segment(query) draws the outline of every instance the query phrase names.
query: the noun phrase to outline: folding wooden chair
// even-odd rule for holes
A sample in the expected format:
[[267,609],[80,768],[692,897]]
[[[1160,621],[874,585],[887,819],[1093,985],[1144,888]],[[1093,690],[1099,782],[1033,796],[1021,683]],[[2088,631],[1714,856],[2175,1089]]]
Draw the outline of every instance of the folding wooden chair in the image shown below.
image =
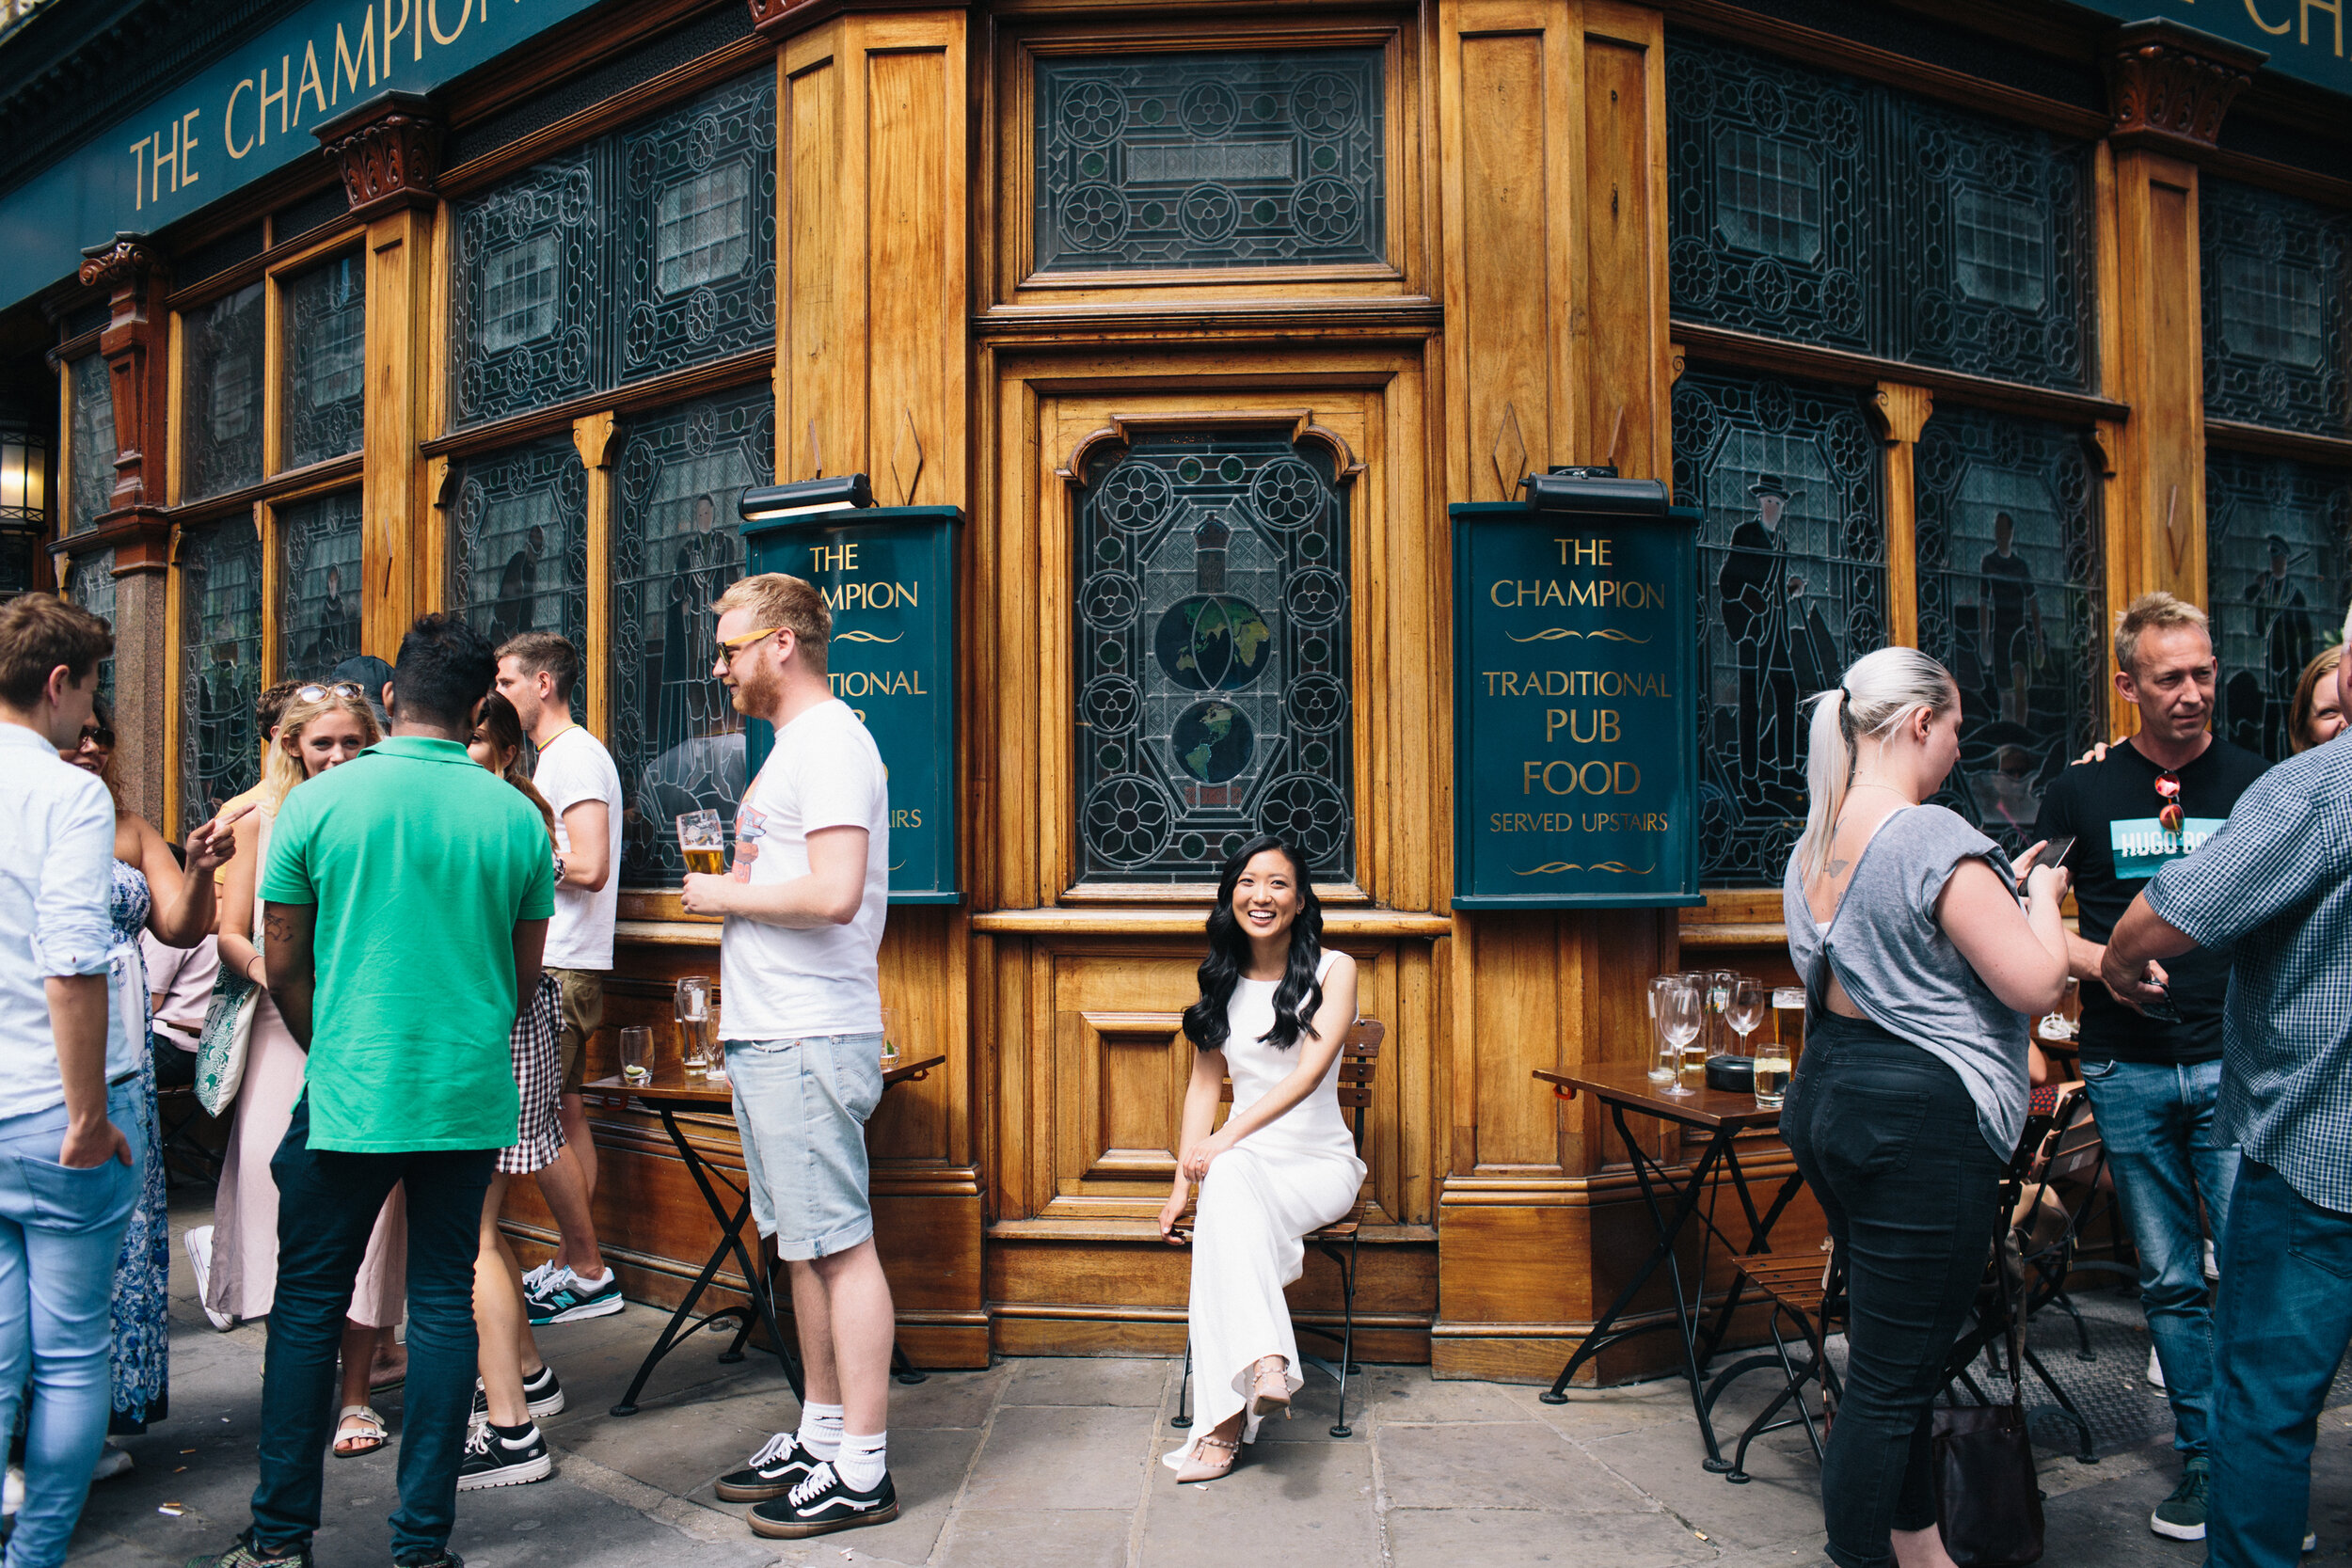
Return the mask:
[[[1756,1437],[1802,1423],[1818,1460],[1822,1452],[1822,1433],[1804,1402],[1804,1385],[1817,1381],[1822,1388],[1822,1424],[1827,1424],[1840,1393],[1837,1376],[1825,1353],[1832,1319],[1843,1317],[1842,1260],[1821,1250],[1745,1256],[1737,1259],[1740,1275],[1761,1294],[1771,1308],[1767,1320],[1774,1354],[1746,1357],[1717,1374],[1708,1386],[1704,1406],[1710,1417],[1715,1403],[1728,1386],[1747,1371],[1778,1367],[1785,1378],[1784,1386],[1741,1433],[1731,1463],[1724,1472],[1728,1482],[1742,1484],[1753,1479],[1744,1471],[1744,1456]],[[1781,1326],[1786,1319],[1810,1353],[1803,1366],[1794,1362]],[[1794,1414],[1781,1418],[1781,1409],[1794,1402]]]

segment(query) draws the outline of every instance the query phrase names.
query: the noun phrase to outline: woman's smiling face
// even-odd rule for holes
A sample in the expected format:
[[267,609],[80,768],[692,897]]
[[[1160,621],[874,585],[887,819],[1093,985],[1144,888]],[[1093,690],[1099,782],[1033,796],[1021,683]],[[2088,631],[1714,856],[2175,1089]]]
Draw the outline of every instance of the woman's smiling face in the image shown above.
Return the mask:
[[1253,939],[1272,939],[1285,933],[1303,907],[1303,897],[1291,859],[1279,849],[1265,849],[1252,857],[1244,867],[1232,890],[1232,911],[1242,929]]

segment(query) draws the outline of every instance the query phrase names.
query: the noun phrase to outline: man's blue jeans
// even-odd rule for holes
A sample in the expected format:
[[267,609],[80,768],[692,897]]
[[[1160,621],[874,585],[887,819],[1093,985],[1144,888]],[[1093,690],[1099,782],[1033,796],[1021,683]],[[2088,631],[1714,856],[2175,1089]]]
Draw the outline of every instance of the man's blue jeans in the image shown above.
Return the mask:
[[394,1561],[432,1559],[444,1547],[452,1528],[478,1351],[472,1299],[481,1212],[496,1150],[358,1153],[311,1149],[307,1095],[295,1106],[289,1128],[270,1165],[279,1192],[278,1269],[265,1356],[260,1480],[253,1497],[254,1550],[266,1555],[288,1555],[309,1544],[321,1522],[324,1459],[333,1430],[339,1345],[358,1269],[379,1212],[395,1184],[405,1182],[408,1221],[408,1358],[398,1472],[400,1505],[390,1517]]
[[2208,1455],[2215,1346],[2197,1203],[2201,1195],[2217,1243],[2226,1230],[2240,1156],[2236,1145],[2220,1141],[2214,1118],[2223,1064],[2218,1060],[2186,1067],[2111,1061],[2084,1063],[2082,1069],[2112,1169],[2127,1211],[2139,1262],[2142,1307],[2159,1356],[2176,1425],[2175,1448],[2188,1457]]
[[[69,1168],[56,1164],[69,1118],[64,1105],[0,1120],[0,1434],[13,1433],[28,1376],[32,1401],[26,1437],[25,1497],[4,1560],[8,1568],[54,1568],[64,1561],[107,1428],[111,1403],[109,1366],[110,1309],[116,1259],[140,1189],[140,1170],[111,1159],[96,1167]],[[110,1091],[108,1113],[118,1129],[135,1128],[135,1080]],[[133,1138],[135,1159],[143,1154],[140,1139]]]
[[2352,1338],[2352,1216],[2312,1204],[2274,1170],[2249,1158],[2242,1160],[2220,1252],[2212,1508],[2208,1524],[2208,1568],[2292,1568],[2297,1561],[2309,1506],[2310,1468],[2317,1420],[2339,1361]]

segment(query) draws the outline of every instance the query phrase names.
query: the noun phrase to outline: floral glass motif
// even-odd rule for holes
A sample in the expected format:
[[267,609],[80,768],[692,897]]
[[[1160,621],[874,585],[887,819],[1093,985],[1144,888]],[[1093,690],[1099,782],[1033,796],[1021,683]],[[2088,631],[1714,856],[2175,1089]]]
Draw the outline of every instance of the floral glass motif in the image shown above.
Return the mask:
[[541,164],[454,209],[452,346],[453,424],[470,425],[588,391],[599,382],[600,311],[606,308],[604,266],[606,206],[600,143]]
[[1041,273],[1378,263],[1386,257],[1383,51],[1373,49],[1040,57],[1035,68],[1035,268]]
[[[76,606],[112,624],[116,618],[117,580],[113,575],[116,556],[111,548],[75,558],[67,575],[68,596]],[[111,654],[100,661],[98,696],[111,707],[114,695],[115,662]]]
[[1218,863],[1250,834],[1279,832],[1300,849],[1317,879],[1343,879],[1354,872],[1347,507],[1324,449],[1265,433],[1154,436],[1093,458],[1078,503],[1077,753],[1080,880],[1100,883],[1195,883],[1213,880]]
[[183,363],[182,500],[195,500],[257,483],[262,478],[263,413],[264,285],[260,281],[183,315]]
[[455,476],[457,499],[452,515],[450,606],[497,643],[528,631],[557,631],[584,652],[586,610],[585,471],[568,436],[556,436],[465,463]]
[[362,259],[356,253],[336,258],[288,281],[284,287],[288,362],[281,393],[280,468],[289,469],[359,451],[364,415],[366,297]]
[[2201,182],[2199,197],[2205,409],[2212,417],[2315,434],[2344,436],[2352,425],[2352,403],[2347,400],[2345,321],[2352,309],[2352,215],[2217,178]]
[[92,353],[69,363],[72,428],[69,456],[67,531],[88,527],[97,516],[108,510],[115,476],[116,440],[108,367],[102,354]]
[[2344,564],[2352,546],[2352,471],[2209,448],[2206,469],[2208,603],[2221,678],[2215,729],[2229,739],[2276,761],[2290,755],[2289,720],[2295,688],[2309,660],[2340,637],[2341,610],[2350,587]]
[[711,672],[717,654],[711,602],[745,570],[735,501],[744,487],[771,483],[774,444],[773,401],[764,383],[758,389],[689,404],[632,421],[619,460],[614,552],[613,697],[609,739],[625,792],[622,876],[635,885],[675,881],[685,869],[672,825],[678,815],[711,808],[731,821],[745,784],[746,753],[742,721]]
[[1848,661],[1883,642],[1886,594],[1879,448],[1853,392],[1803,383],[1693,371],[1676,383],[1673,405],[1676,492],[1706,509],[1699,538],[1698,639],[1704,655],[1699,738],[1701,876],[1709,886],[1776,884],[1804,821],[1806,743],[1803,698],[1835,685]]
[[1961,758],[1940,800],[2015,855],[2028,846],[2045,786],[2104,733],[2106,662],[2102,537],[2095,483],[2077,432],[2059,426],[1951,405],[1938,410],[1922,432],[1915,456],[1921,647],[1950,669],[1962,690]]
[[256,702],[264,681],[261,666],[263,575],[262,543],[250,515],[234,515],[216,523],[184,531],[181,546],[180,759],[181,821],[199,824],[215,813],[222,802],[259,781]]
[[325,679],[343,660],[361,653],[361,490],[356,486],[278,507],[275,531],[278,552],[278,663],[281,679]]
[[2088,381],[2089,147],[1968,115],[1886,88],[1677,30],[1667,52],[1670,178],[1670,291],[1677,318],[2040,385],[2079,389]]

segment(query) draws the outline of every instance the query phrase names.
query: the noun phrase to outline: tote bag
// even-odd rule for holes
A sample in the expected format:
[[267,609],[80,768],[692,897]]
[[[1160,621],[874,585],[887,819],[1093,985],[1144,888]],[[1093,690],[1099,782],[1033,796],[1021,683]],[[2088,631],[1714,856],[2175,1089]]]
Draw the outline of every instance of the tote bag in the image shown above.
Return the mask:
[[218,1117],[233,1102],[240,1088],[262,989],[228,966],[220,970],[199,1037],[195,1084],[197,1098],[207,1113]]

